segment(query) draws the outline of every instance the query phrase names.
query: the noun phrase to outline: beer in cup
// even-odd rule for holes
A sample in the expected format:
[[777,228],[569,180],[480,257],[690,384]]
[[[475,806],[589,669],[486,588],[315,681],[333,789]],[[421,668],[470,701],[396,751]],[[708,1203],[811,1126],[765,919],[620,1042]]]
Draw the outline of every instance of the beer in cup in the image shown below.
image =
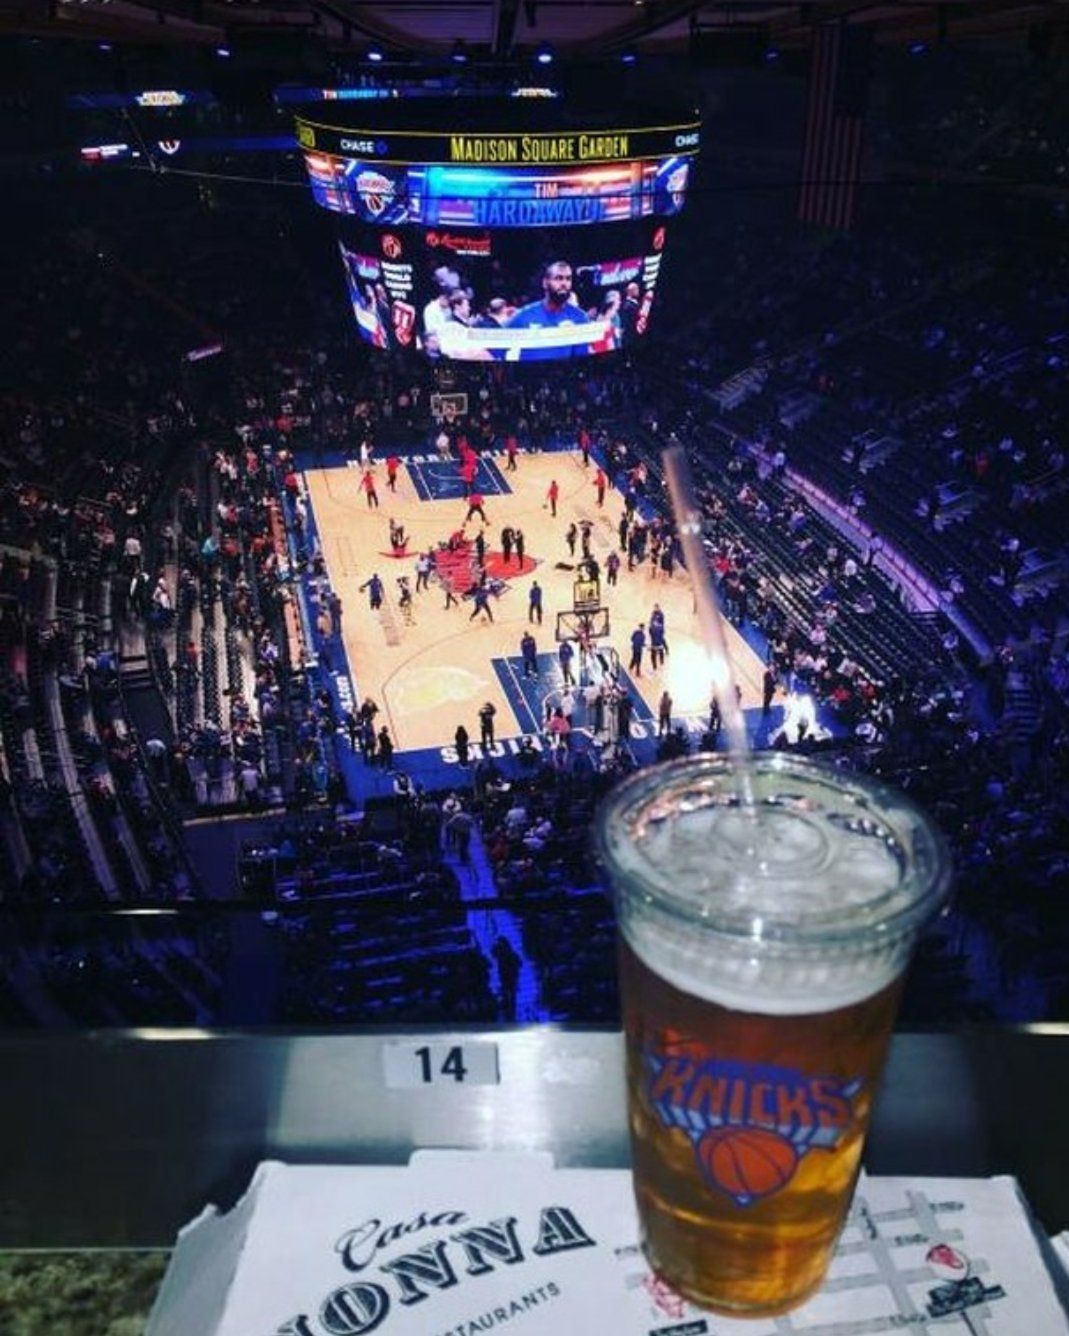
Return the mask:
[[738,1316],[776,1314],[797,1306],[821,1286],[850,1202],[909,954],[920,929],[942,907],[949,885],[949,861],[939,832],[909,800],[882,784],[793,756],[770,752],[751,759],[752,803],[742,800],[739,768],[727,757],[704,754],[640,771],[614,790],[597,815],[598,852],[613,881],[620,934],[621,986],[635,1191],[649,1264],[678,1291],[698,1305]]

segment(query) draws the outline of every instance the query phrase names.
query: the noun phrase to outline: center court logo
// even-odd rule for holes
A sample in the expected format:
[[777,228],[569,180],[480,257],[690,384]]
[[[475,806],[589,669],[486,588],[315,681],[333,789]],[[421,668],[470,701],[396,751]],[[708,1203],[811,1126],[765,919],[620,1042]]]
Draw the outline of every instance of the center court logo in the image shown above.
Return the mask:
[[854,1119],[853,1102],[863,1085],[860,1078],[847,1082],[831,1077],[812,1077],[793,1069],[721,1060],[666,1055],[647,1049],[642,1056],[646,1071],[645,1088],[649,1103],[665,1127],[681,1129],[690,1139],[699,1168],[708,1184],[744,1207],[782,1190],[792,1179],[800,1159],[812,1148],[834,1150]]

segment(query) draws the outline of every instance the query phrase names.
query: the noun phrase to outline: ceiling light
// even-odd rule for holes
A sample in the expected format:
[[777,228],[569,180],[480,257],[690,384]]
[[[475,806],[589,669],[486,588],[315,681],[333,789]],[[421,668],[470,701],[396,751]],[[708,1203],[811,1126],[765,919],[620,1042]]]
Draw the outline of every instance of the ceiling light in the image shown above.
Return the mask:
[[537,51],[535,55],[536,62],[542,65],[547,65],[553,62],[554,58],[554,54],[551,48],[546,45],[542,45]]
[[368,61],[375,63],[381,63],[385,58],[384,53],[381,48],[375,46],[371,46],[366,53]]

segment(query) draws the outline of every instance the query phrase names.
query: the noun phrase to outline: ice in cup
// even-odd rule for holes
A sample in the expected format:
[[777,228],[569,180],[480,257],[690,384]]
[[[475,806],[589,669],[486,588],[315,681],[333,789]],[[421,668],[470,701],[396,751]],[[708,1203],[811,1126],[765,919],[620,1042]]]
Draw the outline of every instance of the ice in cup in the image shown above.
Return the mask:
[[741,801],[738,771],[726,756],[700,755],[641,771],[614,790],[599,811],[595,830],[599,854],[613,882],[620,936],[621,984],[635,1191],[648,1261],[678,1292],[700,1305],[737,1316],[778,1314],[798,1305],[821,1286],[851,1199],[908,958],[920,930],[944,904],[949,884],[949,860],[941,837],[920,809],[889,787],[792,756],[772,752],[751,757],[753,805]]

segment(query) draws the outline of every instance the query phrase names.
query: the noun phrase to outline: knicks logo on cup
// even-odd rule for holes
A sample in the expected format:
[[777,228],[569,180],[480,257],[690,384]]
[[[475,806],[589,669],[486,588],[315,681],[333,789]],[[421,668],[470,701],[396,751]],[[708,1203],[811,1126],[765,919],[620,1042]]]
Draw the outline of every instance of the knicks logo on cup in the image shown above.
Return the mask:
[[834,1150],[854,1119],[853,1102],[863,1085],[860,1079],[845,1082],[833,1077],[812,1077],[793,1069],[739,1062],[666,1055],[648,1049],[644,1051],[646,1097],[665,1127],[681,1129],[691,1141],[699,1168],[708,1183],[744,1207],[779,1192],[791,1181],[801,1158],[811,1149]]

